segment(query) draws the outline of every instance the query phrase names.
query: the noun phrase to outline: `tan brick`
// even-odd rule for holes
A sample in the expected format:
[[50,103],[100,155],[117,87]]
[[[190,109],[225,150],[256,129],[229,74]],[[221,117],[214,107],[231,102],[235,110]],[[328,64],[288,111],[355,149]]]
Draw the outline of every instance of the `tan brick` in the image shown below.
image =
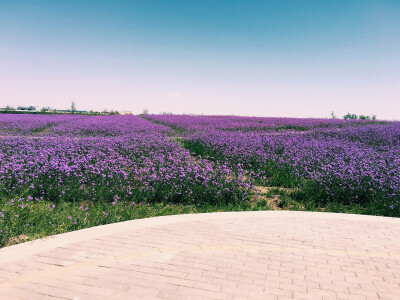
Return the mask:
[[390,300],[396,300],[400,299],[400,295],[399,293],[395,294],[378,293],[379,299]]
[[38,293],[34,291],[30,290],[26,290],[17,288],[12,288],[14,289],[2,290],[0,292],[0,298],[3,299],[11,299],[15,300],[16,299],[28,299],[37,300],[42,299],[45,297],[49,297],[44,294]]
[[281,283],[279,286],[281,289],[290,291],[303,293],[307,292],[307,288],[303,286],[299,285],[295,285],[291,284]]
[[289,290],[284,290],[280,288],[268,287],[267,286],[263,292],[269,295],[273,295],[282,296],[292,297],[293,293],[293,291]]
[[345,300],[366,300],[366,297],[362,295],[358,295],[347,293],[349,292],[345,293],[337,292],[336,294],[338,299]]
[[333,281],[333,283],[331,284],[320,283],[320,289],[325,290],[337,292],[346,293],[348,292],[348,287],[345,281]]
[[269,293],[264,291],[265,292],[258,292],[250,291],[248,294],[248,296],[240,298],[238,296],[238,299],[253,299],[260,300],[258,299],[273,300],[278,300],[278,295],[273,295]]
[[[242,212],[238,213],[215,214],[191,216],[179,216],[170,218],[186,218],[181,222],[170,222],[168,218],[143,219],[145,226],[130,226],[114,223],[113,228],[124,227],[123,233],[115,229],[105,234],[109,227],[100,227],[97,236],[83,237],[84,231],[69,234],[67,239],[61,245],[41,248],[45,241],[31,251],[28,246],[19,259],[14,258],[19,248],[12,255],[6,250],[0,249],[0,288],[14,285],[18,287],[0,290],[0,299],[19,289],[21,294],[37,292],[36,297],[46,296],[91,299],[110,297],[117,299],[154,299],[158,295],[167,299],[232,299],[236,298],[263,299],[348,299],[400,299],[398,293],[400,285],[400,250],[398,246],[400,223],[398,219],[334,214],[317,214],[306,212]],[[74,236],[82,234],[80,240],[74,240]],[[159,225],[152,226],[157,220],[161,220]]]
[[252,283],[254,279],[255,278],[240,276],[238,275],[228,274],[227,279],[230,280],[239,282]]
[[377,292],[376,292],[369,290],[360,289],[352,288],[350,286],[349,291],[352,294],[358,295],[362,295],[368,298],[369,297],[378,297],[378,296]]
[[296,291],[294,292],[293,293],[293,299],[298,299],[307,300],[311,299],[316,300],[323,300],[323,297],[319,295],[311,294],[302,292],[298,292]]
[[305,277],[306,281],[314,282],[319,284],[323,283],[328,284],[332,284],[332,280],[331,279],[327,279],[323,277],[314,276],[310,276],[306,275]]
[[222,300],[230,300],[234,297],[230,294],[222,292],[204,291],[203,298],[209,299]]
[[217,292],[221,290],[221,287],[222,286],[209,283],[201,282],[195,282],[194,287],[200,289],[209,291],[213,291]]
[[332,291],[324,290],[321,289],[307,288],[307,291],[309,294],[321,296],[325,299],[325,298],[329,299],[333,299],[336,298],[336,293]]
[[246,271],[242,271],[241,273],[240,271],[240,276],[243,277],[244,277],[255,279],[265,279],[266,277],[266,275],[264,274],[252,272]]
[[186,300],[187,296],[182,294],[178,294],[176,291],[172,290],[162,290],[158,292],[157,297],[158,299],[177,300]]
[[213,279],[209,282],[212,282],[214,284],[219,285],[223,288],[224,287],[230,287],[234,288],[238,286],[238,282],[236,281],[229,280],[225,279],[221,279],[215,278],[217,279]]

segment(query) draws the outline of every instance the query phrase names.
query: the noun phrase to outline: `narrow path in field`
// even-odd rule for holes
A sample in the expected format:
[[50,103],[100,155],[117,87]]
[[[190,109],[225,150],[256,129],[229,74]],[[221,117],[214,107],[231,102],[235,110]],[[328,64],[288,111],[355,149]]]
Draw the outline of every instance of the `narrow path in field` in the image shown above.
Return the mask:
[[0,249],[0,299],[211,299],[400,299],[400,219],[369,216],[287,211],[260,211],[170,216],[130,221],[87,229]]
[[[279,187],[271,186],[254,186],[253,190],[253,194],[251,198],[251,202],[260,201],[266,201],[270,209],[275,210],[282,210],[283,208],[282,202],[279,194],[275,195],[269,195],[269,192],[275,189],[288,191],[289,189]],[[162,125],[171,129],[175,133],[170,136],[171,140],[178,142],[184,147],[181,141],[186,140],[184,139],[188,138],[181,134],[185,132],[184,128],[179,128],[170,124],[147,117],[143,115],[138,116],[152,123]],[[303,210],[305,207],[301,204],[295,203],[293,204],[289,204],[287,208],[294,208],[294,204],[295,206],[296,210]],[[274,132],[273,134],[279,135],[283,135],[295,132],[289,129],[288,131],[281,132]],[[301,131],[302,135],[308,131]]]

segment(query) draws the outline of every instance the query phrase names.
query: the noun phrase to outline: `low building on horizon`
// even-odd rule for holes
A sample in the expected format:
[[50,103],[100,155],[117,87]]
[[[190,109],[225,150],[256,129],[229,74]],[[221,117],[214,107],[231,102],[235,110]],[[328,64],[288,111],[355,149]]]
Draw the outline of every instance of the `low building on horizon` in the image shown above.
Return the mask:
[[37,107],[33,105],[29,105],[31,106],[17,106],[17,109],[15,110],[20,111],[37,111]]
[[130,111],[119,111],[119,114],[122,115],[132,115],[132,112]]

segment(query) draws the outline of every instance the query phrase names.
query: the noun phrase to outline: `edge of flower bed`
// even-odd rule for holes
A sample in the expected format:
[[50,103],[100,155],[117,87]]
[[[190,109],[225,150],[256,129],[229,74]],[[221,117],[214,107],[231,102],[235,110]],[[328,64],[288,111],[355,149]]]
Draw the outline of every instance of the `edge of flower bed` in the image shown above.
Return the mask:
[[400,224],[400,218],[350,214],[322,212],[290,211],[246,211],[244,212],[220,212],[174,215],[145,218],[98,226],[51,236],[19,244],[6,247],[0,249],[0,264],[5,263],[9,263],[27,256],[36,254],[42,251],[47,251],[67,244],[74,243],[109,235],[118,234],[137,229],[153,226],[160,226],[180,222],[197,221],[238,218],[261,217],[307,218],[322,219],[331,219],[361,221],[379,222]]

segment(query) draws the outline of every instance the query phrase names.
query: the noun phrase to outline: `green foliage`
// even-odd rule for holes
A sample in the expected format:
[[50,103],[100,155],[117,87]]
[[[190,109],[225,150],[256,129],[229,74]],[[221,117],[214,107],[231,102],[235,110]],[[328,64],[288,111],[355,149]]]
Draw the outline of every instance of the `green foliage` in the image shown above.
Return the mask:
[[363,115],[356,116],[358,115],[354,114],[351,114],[350,113],[346,114],[343,118],[343,119],[348,120],[358,120],[356,119],[363,120],[376,120],[376,115],[369,116]]
[[91,110],[86,114],[91,115],[101,115],[101,113],[96,111]]
[[7,112],[11,111],[15,111],[15,108],[8,105],[5,107],[5,111]]
[[[16,240],[17,236],[26,235],[29,240],[43,237],[91,227],[101,225],[149,217],[182,214],[228,211],[268,210],[269,208],[265,202],[258,203],[252,206],[248,201],[240,203],[232,203],[216,205],[212,205],[205,203],[200,205],[151,203],[142,202],[138,203],[130,202],[120,202],[114,205],[104,202],[99,201],[91,202],[86,201],[78,202],[65,202],[56,203],[48,201],[41,201],[24,205],[15,200],[16,205],[5,205],[6,200],[2,199],[0,205],[4,207],[0,217],[0,247],[24,241],[25,240]],[[17,206],[22,204],[23,208]]]
[[357,115],[348,113],[349,114],[346,114],[343,118],[343,119],[348,120],[356,120],[358,118]]
[[75,101],[72,101],[71,106],[71,112],[74,113],[76,112],[76,105]]

